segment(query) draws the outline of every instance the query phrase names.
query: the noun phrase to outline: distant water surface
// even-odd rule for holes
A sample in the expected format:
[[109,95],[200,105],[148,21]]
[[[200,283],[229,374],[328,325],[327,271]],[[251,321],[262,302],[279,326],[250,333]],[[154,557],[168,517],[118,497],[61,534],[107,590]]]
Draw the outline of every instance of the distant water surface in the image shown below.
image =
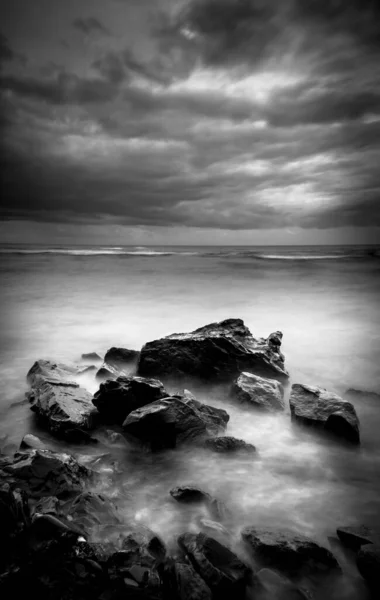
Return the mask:
[[[37,358],[76,362],[84,352],[105,352],[111,345],[139,349],[145,342],[174,332],[189,331],[208,323],[231,317],[241,317],[257,338],[279,329],[284,333],[283,350],[292,381],[319,385],[343,395],[350,386],[380,393],[380,248],[359,246],[283,247],[46,247],[10,245],[0,247],[1,292],[0,407],[0,436],[7,436],[7,444],[18,444],[23,435],[36,427],[27,404],[20,403],[27,388],[24,375]],[[363,522],[380,524],[379,502],[380,492],[380,405],[376,397],[357,400],[356,407],[361,423],[362,446],[356,450],[291,424],[288,410],[277,416],[248,412],[231,404],[217,391],[196,391],[200,399],[226,408],[232,417],[227,432],[257,445],[258,459],[225,459],[186,449],[167,454],[133,460],[126,450],[120,450],[120,485],[115,488],[105,474],[101,491],[114,496],[127,517],[137,519],[159,532],[168,543],[185,528],[196,529],[196,514],[174,503],[167,492],[174,484],[190,482],[199,484],[222,499],[232,508],[233,517],[230,525],[234,541],[242,525],[258,523],[280,524],[314,536],[326,544],[338,525]],[[346,578],[338,590],[329,591],[331,598],[351,600],[368,598],[354,566],[349,561]],[[83,383],[94,393],[98,387],[91,377]],[[338,556],[345,565],[349,558]]]

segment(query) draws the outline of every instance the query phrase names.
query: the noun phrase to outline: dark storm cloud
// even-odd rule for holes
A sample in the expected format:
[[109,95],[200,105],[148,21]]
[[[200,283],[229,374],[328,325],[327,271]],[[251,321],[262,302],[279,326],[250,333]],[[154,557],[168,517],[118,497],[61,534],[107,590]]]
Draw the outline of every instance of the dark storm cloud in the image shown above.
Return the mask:
[[88,35],[94,32],[104,35],[110,35],[109,31],[97,18],[91,17],[85,18],[78,18],[73,21],[73,27],[85,34]]

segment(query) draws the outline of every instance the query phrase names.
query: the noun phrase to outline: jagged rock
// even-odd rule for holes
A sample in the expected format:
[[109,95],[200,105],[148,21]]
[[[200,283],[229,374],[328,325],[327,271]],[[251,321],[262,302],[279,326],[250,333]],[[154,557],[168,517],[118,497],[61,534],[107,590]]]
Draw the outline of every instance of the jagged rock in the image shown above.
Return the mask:
[[302,384],[293,384],[291,391],[290,400],[289,400],[292,418],[293,419],[303,424],[321,427],[328,431],[353,443],[360,444],[359,421],[354,408],[352,404],[343,400],[339,396],[334,393],[329,392],[323,388],[307,386]]
[[258,376],[247,372],[242,372],[232,386],[231,393],[231,397],[243,404],[255,408],[264,409],[270,411],[284,410],[284,387],[277,381]]
[[122,348],[112,347],[106,353],[104,358],[104,362],[112,367],[117,368],[121,368],[130,364],[137,361],[139,356],[139,352],[135,350],[126,349]]
[[45,496],[39,500],[36,504],[34,508],[34,512],[38,514],[44,515],[45,514],[50,515],[57,516],[59,511],[60,506],[60,502],[58,498],[54,496]]
[[243,371],[249,371],[261,375],[281,379],[288,379],[288,374],[284,366],[284,358],[280,351],[282,335],[279,331],[266,338],[255,339],[241,319],[228,319],[219,323],[213,323],[200,328],[190,333],[173,334],[161,339],[146,343],[141,351],[138,366],[138,374],[146,376],[184,377],[195,377],[204,380],[228,380]]
[[213,593],[213,597],[222,600],[229,600],[233,598],[237,600],[245,598],[246,587],[250,580],[252,573],[251,569],[244,564],[231,550],[214,539],[202,533],[197,534],[189,533],[185,533],[178,537],[178,544],[190,561],[193,567],[206,583]]
[[88,432],[95,426],[96,412],[92,403],[92,398],[91,394],[74,382],[57,381],[41,375],[34,378],[33,387],[28,397],[31,403],[31,409],[42,423],[46,424],[50,432],[55,436],[64,438],[70,441],[90,441],[91,437]]
[[20,444],[20,450],[36,449],[40,449],[42,450],[47,449],[47,446],[37,437],[31,434],[26,434],[23,438]]
[[339,568],[338,562],[330,551],[306,536],[300,535],[286,529],[282,530],[280,529],[249,526],[243,529],[242,533],[242,537],[259,562],[266,566],[274,567],[286,573],[292,574],[307,570],[312,571],[316,570],[318,571]]
[[113,368],[109,365],[103,364],[98,370],[95,376],[96,381],[104,382],[108,380],[114,380],[123,375],[127,377],[127,374],[123,373],[118,369]]
[[93,402],[103,419],[107,422],[121,424],[131,412],[155,401],[165,397],[168,395],[162,383],[158,380],[139,377],[128,376],[120,376],[115,381],[109,380],[101,384],[99,389],[94,396]]
[[75,377],[80,376],[88,370],[88,367],[69,365],[61,363],[57,363],[42,359],[35,362],[27,374],[27,380],[30,384],[32,386],[36,385],[40,377],[52,381],[59,382],[74,383]]
[[177,397],[168,397],[131,412],[123,424],[123,430],[126,437],[132,441],[136,441],[153,451],[168,448],[174,448],[180,443],[197,441],[224,430],[230,417],[224,410],[204,405],[198,402]]
[[89,353],[85,353],[81,355],[82,360],[97,361],[95,362],[102,361],[102,358],[96,352],[93,352]]
[[27,452],[20,452],[15,455],[14,459],[2,467],[4,474],[9,482],[17,483],[17,486],[27,491],[31,496],[39,498],[43,496],[62,496],[83,491],[86,480],[90,477],[91,471],[76,461],[70,454],[58,453],[47,450],[32,450]]
[[215,452],[220,453],[234,454],[237,453],[247,453],[251,454],[256,453],[256,449],[254,445],[246,442],[240,439],[235,438],[230,436],[222,436],[218,437],[210,438],[205,440],[204,444],[206,448]]
[[68,510],[68,515],[71,521],[82,528],[86,533],[90,534],[94,528],[102,527],[121,523],[116,508],[111,501],[99,494],[91,492],[83,492],[74,499]]
[[309,600],[313,597],[308,592],[297,587],[288,579],[274,571],[264,568],[259,571],[256,575],[256,580],[266,592],[271,600]]
[[198,574],[190,564],[173,561],[166,569],[165,578],[168,582],[165,597],[171,600],[212,600],[212,594],[210,589],[202,578]]
[[363,525],[353,526],[341,527],[337,528],[337,534],[342,543],[346,546],[357,550],[362,546],[366,544],[370,544],[374,542],[375,537],[379,537],[379,534],[375,534],[374,530],[370,529],[370,528]]
[[362,576],[373,589],[380,590],[380,544],[368,544],[361,547],[358,553],[356,562],[359,571]]

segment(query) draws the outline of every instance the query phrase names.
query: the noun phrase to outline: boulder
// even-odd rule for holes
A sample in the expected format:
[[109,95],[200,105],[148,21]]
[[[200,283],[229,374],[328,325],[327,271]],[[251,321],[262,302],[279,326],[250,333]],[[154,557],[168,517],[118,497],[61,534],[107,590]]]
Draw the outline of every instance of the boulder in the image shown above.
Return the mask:
[[178,537],[178,544],[190,561],[195,570],[202,578],[213,593],[213,598],[220,600],[229,600],[233,598],[237,600],[245,598],[246,586],[250,581],[252,574],[251,569],[240,560],[231,550],[214,539],[202,533],[197,534],[189,533],[185,533]]
[[20,452],[16,454],[13,460],[2,466],[4,475],[10,483],[16,483],[18,487],[28,492],[32,497],[55,496],[59,497],[83,491],[84,486],[91,474],[91,471],[76,461],[74,457],[68,454],[62,453],[58,453],[47,450],[32,450],[27,452]]
[[34,513],[42,515],[46,514],[50,515],[57,516],[60,509],[60,502],[58,498],[54,496],[45,496],[39,500],[36,504],[34,508]]
[[99,389],[94,396],[92,401],[95,406],[102,417],[107,423],[116,423],[121,425],[129,414],[133,411],[162,398],[168,395],[162,383],[158,380],[139,377],[127,376],[120,376],[115,381],[109,380],[101,384]]
[[313,597],[308,592],[297,587],[288,579],[276,572],[270,569],[264,568],[259,571],[256,575],[256,579],[262,589],[267,593],[270,600],[309,600]]
[[88,367],[68,365],[61,363],[57,363],[42,359],[35,362],[27,374],[27,380],[31,386],[34,386],[38,381],[40,377],[57,382],[72,382],[76,377],[81,375],[87,371]]
[[121,348],[111,347],[106,353],[104,358],[104,362],[114,368],[119,369],[132,363],[137,362],[139,355],[139,351]]
[[29,395],[32,410],[53,435],[63,438],[69,441],[91,441],[88,431],[95,427],[96,411],[92,403],[92,398],[91,394],[74,382],[58,381],[41,375],[33,378],[33,387]]
[[96,352],[92,352],[88,353],[85,353],[81,355],[82,360],[86,360],[94,362],[98,362],[103,360],[102,359]]
[[123,430],[127,439],[138,442],[152,451],[175,447],[180,443],[198,441],[225,430],[229,417],[226,411],[202,404],[192,400],[187,400],[177,397],[168,397],[131,412],[123,424]]
[[198,574],[190,564],[182,562],[174,561],[167,566],[165,574],[166,589],[165,598],[172,600],[212,600],[213,597],[210,589],[202,578]]
[[375,536],[375,532],[371,529],[363,525],[353,526],[341,527],[337,528],[337,534],[339,538],[344,545],[353,549],[357,550],[364,545],[373,543]]
[[258,376],[247,372],[242,372],[232,386],[231,393],[231,397],[240,403],[250,407],[271,411],[284,410],[284,387],[277,381]]
[[181,486],[175,487],[170,490],[170,495],[178,502],[189,504],[204,504],[213,518],[223,520],[226,514],[226,510],[223,503],[197,487],[190,485],[185,485]]
[[180,378],[194,377],[203,380],[229,380],[243,371],[248,371],[257,374],[282,380],[289,378],[284,366],[284,358],[280,351],[282,335],[279,331],[266,338],[255,339],[249,330],[241,319],[228,319],[219,323],[213,323],[200,328],[190,333],[173,334],[158,340],[145,344],[141,351],[138,366],[138,374],[145,376],[160,376]]
[[359,571],[363,578],[366,580],[370,587],[380,591],[380,544],[368,544],[361,547],[358,553],[356,562]]
[[120,519],[115,506],[111,501],[99,494],[92,492],[83,492],[76,497],[72,502],[67,512],[69,519],[82,528],[88,535],[96,528],[120,524]]
[[205,440],[204,444],[205,448],[213,451],[219,453],[230,454],[243,453],[252,454],[257,452],[255,446],[240,439],[228,436],[221,436],[210,438]]
[[95,380],[102,382],[109,380],[114,380],[123,375],[127,377],[127,374],[120,371],[120,370],[110,366],[110,365],[103,364],[98,370],[95,376]]
[[301,384],[294,384],[291,389],[291,393],[289,402],[291,411],[292,419],[303,424],[320,427],[355,444],[360,444],[359,422],[356,412],[352,404],[344,400],[334,393],[330,392],[323,388],[309,386]]
[[23,438],[20,444],[20,450],[42,449],[41,450],[47,449],[47,447],[38,437],[31,434],[26,434]]
[[308,537],[294,533],[291,530],[250,526],[243,529],[242,534],[242,538],[259,562],[266,566],[273,567],[289,574],[297,574],[302,572],[319,571],[324,571],[328,569],[338,569],[339,565],[332,553],[326,548],[320,545]]

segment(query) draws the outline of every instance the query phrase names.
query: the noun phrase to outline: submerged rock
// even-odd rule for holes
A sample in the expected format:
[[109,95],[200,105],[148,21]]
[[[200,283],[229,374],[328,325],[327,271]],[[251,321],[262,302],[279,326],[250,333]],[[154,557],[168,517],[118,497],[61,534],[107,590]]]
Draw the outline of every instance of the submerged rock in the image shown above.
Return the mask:
[[92,401],[103,419],[109,423],[116,423],[121,425],[128,415],[133,411],[162,398],[169,396],[163,385],[159,380],[140,377],[129,376],[120,376],[114,381],[110,380],[101,384],[99,389],[94,396]]
[[304,424],[322,427],[326,430],[353,443],[360,444],[359,422],[356,412],[352,404],[345,401],[337,395],[322,388],[309,386],[301,384],[293,384],[289,401],[291,411],[292,419]]
[[173,334],[161,339],[146,343],[141,351],[138,366],[138,373],[145,376],[188,377],[195,377],[204,380],[227,380],[238,375],[241,371],[249,371],[261,375],[281,379],[288,379],[288,374],[284,366],[284,358],[280,351],[282,332],[273,333],[267,338],[255,339],[249,330],[241,319],[228,319],[219,323],[213,323],[200,328],[190,333]]
[[232,387],[231,396],[243,404],[252,407],[271,411],[284,410],[284,390],[282,385],[277,381],[258,376],[248,372],[242,372],[239,376]]
[[14,459],[2,467],[5,477],[11,482],[15,484],[22,489],[26,490],[31,496],[39,498],[43,496],[62,496],[83,491],[86,481],[91,476],[91,471],[76,461],[74,457],[68,454],[62,453],[58,453],[47,450],[32,450],[28,452],[20,452],[15,455]]
[[175,447],[180,443],[197,441],[225,430],[229,417],[226,411],[202,404],[202,403],[173,396],[156,401],[130,413],[123,425],[123,430],[126,437],[132,441],[137,441],[152,451]]
[[240,560],[231,550],[214,539],[202,533],[197,534],[189,533],[185,533],[178,537],[178,544],[190,561],[196,571],[206,583],[213,593],[213,597],[219,600],[229,600],[233,598],[237,600],[245,598],[246,586],[250,581],[252,574],[251,569]]
[[206,448],[215,452],[229,454],[242,453],[246,453],[251,454],[256,453],[256,447],[252,444],[248,443],[243,440],[229,436],[222,436],[218,437],[210,438],[205,440],[204,445]]
[[104,362],[112,367],[119,369],[134,362],[137,362],[139,355],[139,351],[121,348],[113,347],[106,352],[104,359]]
[[337,528],[337,534],[342,543],[346,546],[357,550],[363,545],[373,543],[374,539],[376,536],[375,532],[370,528],[363,525],[353,526],[341,527]]
[[295,574],[305,571],[321,571],[329,569],[338,569],[339,565],[332,553],[327,549],[306,536],[300,535],[286,529],[282,530],[280,529],[249,526],[242,530],[242,537],[259,562],[266,566],[274,567],[289,574]]
[[373,589],[380,590],[380,544],[368,544],[363,546],[362,546],[358,553],[356,562],[359,571],[362,576]]

